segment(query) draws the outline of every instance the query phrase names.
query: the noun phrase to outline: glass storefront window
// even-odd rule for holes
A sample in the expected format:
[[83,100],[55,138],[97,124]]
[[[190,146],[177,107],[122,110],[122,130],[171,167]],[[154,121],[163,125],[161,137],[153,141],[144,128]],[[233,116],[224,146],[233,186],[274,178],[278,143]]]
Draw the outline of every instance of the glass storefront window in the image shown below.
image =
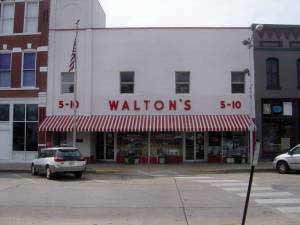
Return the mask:
[[148,134],[146,133],[119,133],[118,136],[117,141],[118,151],[118,155],[131,156],[147,156],[148,154]]
[[209,132],[209,142],[208,151],[208,155],[219,156],[223,153],[221,151],[222,137],[222,133],[220,132]]
[[223,135],[223,155],[227,157],[246,156],[247,156],[247,137],[246,133],[238,132],[224,132]]
[[151,155],[154,156],[167,155],[182,156],[183,142],[183,137],[182,133],[169,133],[165,132],[167,133],[155,133],[151,134]]

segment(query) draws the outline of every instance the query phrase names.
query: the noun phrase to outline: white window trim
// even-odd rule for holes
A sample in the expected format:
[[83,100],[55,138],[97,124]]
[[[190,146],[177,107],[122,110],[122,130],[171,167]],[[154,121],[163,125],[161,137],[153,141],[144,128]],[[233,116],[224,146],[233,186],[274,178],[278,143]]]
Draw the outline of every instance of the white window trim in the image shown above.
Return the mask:
[[1,87],[0,85],[0,89],[9,89],[11,88],[12,76],[12,52],[9,50],[2,50],[4,51],[0,51],[0,54],[10,54],[11,59],[10,60],[10,82],[9,86],[5,87]]
[[[244,80],[243,82],[239,81],[232,81],[232,74],[235,73],[244,73],[240,71],[232,71],[231,74],[231,94],[246,94],[246,79],[245,74],[243,74],[244,76]],[[240,93],[233,93],[232,86],[236,84],[243,84],[244,86],[244,92]]]
[[[61,72],[60,77],[60,89],[61,89],[60,93],[63,95],[74,95],[74,91],[75,91],[74,89],[73,93],[64,93],[63,90],[63,84],[73,84],[75,88],[75,80],[73,80],[73,82],[63,82],[63,79],[62,74],[65,73],[69,73],[67,72]],[[75,75],[73,71],[73,78],[75,79]]]
[[15,2],[13,1],[8,1],[4,2],[0,2],[1,8],[0,24],[0,33],[3,35],[9,35],[14,33],[14,21],[15,17],[13,16],[12,21],[13,19],[13,23],[12,32],[10,33],[3,33],[3,17],[4,5],[7,4],[13,5],[13,14],[14,16],[15,14]]
[[[12,151],[17,152],[26,152],[27,150],[27,144],[26,140],[27,136],[26,127],[27,129],[27,123],[37,123],[38,126],[38,119],[37,117],[37,121],[27,121],[27,105],[35,105],[39,106],[38,103],[13,103],[12,106],[12,111],[10,115],[12,115],[11,121],[12,123],[12,142],[13,143],[13,127],[15,122],[18,123],[24,123],[24,147],[23,151],[21,150],[17,150],[13,149],[13,144],[12,146]],[[14,106],[17,105],[25,105],[24,118],[24,120],[22,121],[14,120]],[[38,106],[38,112],[36,113],[39,113],[39,108]],[[29,151],[32,152],[36,152],[34,151]]]
[[[119,93],[122,95],[131,95],[135,94],[135,71],[120,71],[119,75],[120,83],[119,90],[120,88]],[[121,74],[124,73],[133,73],[133,81],[131,82],[122,82],[122,81],[121,77],[122,78]],[[133,86],[133,92],[131,93],[123,93],[121,92],[122,88],[122,84],[132,84]]]
[[[21,88],[24,89],[36,89],[36,82],[37,78],[36,80],[37,68],[37,51],[35,50],[29,49],[31,50],[24,50],[22,53],[22,66],[21,70],[22,68],[21,77]],[[35,70],[34,76],[35,80],[34,81],[34,86],[25,86],[23,85],[24,71],[24,55],[27,53],[35,53],[35,65],[34,72]]]
[[[178,95],[191,95],[191,72],[189,71],[181,71],[177,70],[179,71],[175,71],[175,94]],[[178,73],[188,73],[189,75],[189,81],[187,82],[177,82],[176,75]],[[185,93],[177,93],[177,84],[188,84],[189,88],[189,92]]]
[[26,18],[27,12],[27,3],[37,3],[38,11],[37,17],[28,17],[31,18],[37,18],[37,23],[36,32],[33,32],[33,33],[33,34],[37,34],[38,33],[39,17],[39,0],[26,0],[25,2],[24,13],[23,28],[23,33],[27,34],[31,34],[32,32],[28,32],[25,31],[26,27],[26,20],[27,16]]

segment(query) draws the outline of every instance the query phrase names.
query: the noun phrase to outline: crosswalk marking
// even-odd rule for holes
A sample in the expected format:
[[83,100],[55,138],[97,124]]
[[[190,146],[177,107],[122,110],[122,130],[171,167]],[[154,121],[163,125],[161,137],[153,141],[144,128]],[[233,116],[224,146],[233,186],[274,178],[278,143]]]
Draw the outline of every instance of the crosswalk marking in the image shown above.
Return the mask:
[[255,199],[255,202],[259,204],[295,204],[300,203],[300,199],[298,198],[299,199],[293,198],[289,198],[285,199]]
[[194,180],[194,182],[207,183],[228,183],[239,182],[241,181],[235,180]]
[[176,176],[173,178],[178,179],[212,179],[212,177],[200,176]]
[[[248,183],[236,182],[237,183],[233,182],[235,183],[218,183],[212,184],[212,186],[219,187],[235,187],[248,186]],[[255,186],[255,184],[252,185]]]
[[[247,186],[243,186],[245,187],[228,187],[222,188],[223,190],[228,191],[236,192],[241,191],[247,191]],[[271,190],[269,191],[274,190],[270,187],[252,187],[252,189],[250,190],[255,191],[267,191]]]
[[[258,192],[256,193],[252,193],[251,196],[254,197],[272,197],[287,196],[293,196],[293,194],[289,192]],[[238,195],[241,197],[246,197],[246,193],[239,193]]]
[[275,208],[283,213],[300,213],[300,207],[277,207],[279,208]]

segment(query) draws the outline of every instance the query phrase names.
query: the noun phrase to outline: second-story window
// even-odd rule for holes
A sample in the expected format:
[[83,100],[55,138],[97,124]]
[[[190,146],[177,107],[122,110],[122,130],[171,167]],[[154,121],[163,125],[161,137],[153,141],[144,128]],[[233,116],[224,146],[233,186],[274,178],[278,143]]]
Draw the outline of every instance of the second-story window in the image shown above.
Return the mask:
[[1,22],[0,27],[1,33],[5,34],[9,34],[13,33],[14,26],[14,22],[15,4],[12,2],[4,2],[2,3],[1,12]]
[[38,30],[38,25],[39,5],[37,1],[32,1],[30,2],[26,2],[25,16],[24,23],[24,32],[29,33],[36,33]]
[[24,53],[23,58],[23,87],[35,87],[36,85],[36,53],[35,53],[29,52],[31,53]]
[[74,93],[74,72],[62,72],[61,75],[61,93],[63,94],[67,94]]
[[242,72],[232,72],[231,75],[231,81],[232,89],[232,93],[245,93],[245,74]]
[[186,94],[190,93],[190,72],[175,72],[176,80],[176,94]]
[[297,68],[297,86],[299,90],[300,88],[300,58],[298,59],[297,60],[296,64]]
[[134,72],[120,72],[120,93],[123,94],[130,94],[134,93]]
[[279,71],[279,60],[275,58],[270,58],[266,60],[266,64],[267,80],[267,89],[272,90],[276,90],[280,89]]
[[4,54],[0,54],[0,87],[10,87],[11,83],[11,55],[10,53],[6,53]]

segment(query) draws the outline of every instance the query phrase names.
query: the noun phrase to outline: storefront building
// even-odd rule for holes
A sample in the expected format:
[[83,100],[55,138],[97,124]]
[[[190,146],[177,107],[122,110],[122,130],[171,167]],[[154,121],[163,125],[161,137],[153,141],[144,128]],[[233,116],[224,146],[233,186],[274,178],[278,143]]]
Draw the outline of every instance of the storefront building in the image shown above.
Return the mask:
[[264,25],[263,30],[255,33],[255,48],[254,52],[255,68],[255,83],[257,135],[262,143],[262,159],[271,160],[276,156],[285,152],[289,149],[300,143],[300,76],[300,27],[288,25]]
[[0,142],[1,146],[0,153],[0,160],[7,161],[19,161],[30,160],[37,154],[38,148],[38,125],[44,119],[46,112],[46,98],[47,76],[49,12],[50,0],[33,0],[29,1],[21,0],[17,1],[0,1],[0,103]]
[[[221,162],[225,160],[229,162],[247,160],[249,155],[250,137],[249,131],[250,117],[254,118],[254,106],[249,93],[251,77],[241,71],[253,68],[249,63],[249,51],[240,41],[251,36],[251,29],[247,28],[105,28],[105,15],[98,1],[90,0],[84,2],[78,1],[71,4],[65,0],[53,1],[50,6],[56,11],[51,14],[50,21],[47,110],[47,117],[39,128],[41,132],[45,132],[43,144],[49,146],[66,144],[72,145],[73,116],[75,106],[77,110],[77,146],[85,156],[92,160],[125,163],[176,163],[202,161]],[[77,66],[77,101],[74,101],[74,73],[67,73],[75,34],[74,22],[80,18],[80,28],[77,45],[78,61]]]

